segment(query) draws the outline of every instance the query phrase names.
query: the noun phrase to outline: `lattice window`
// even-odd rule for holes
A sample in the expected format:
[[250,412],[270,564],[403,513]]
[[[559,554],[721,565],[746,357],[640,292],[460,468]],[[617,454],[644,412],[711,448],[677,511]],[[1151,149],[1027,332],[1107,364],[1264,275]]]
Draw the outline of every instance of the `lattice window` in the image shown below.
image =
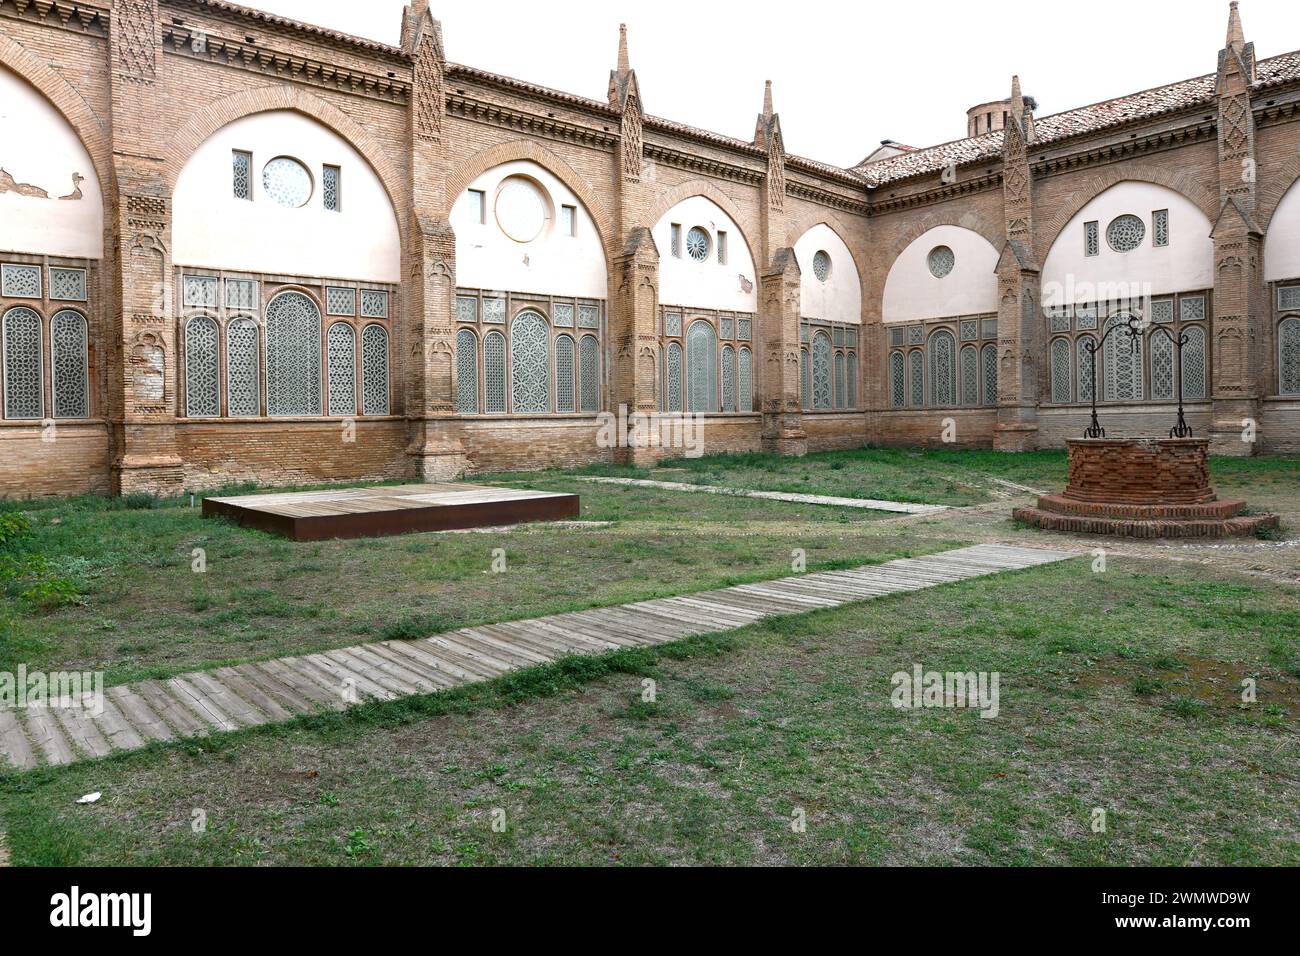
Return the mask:
[[983,379],[983,404],[988,405],[998,405],[998,362],[996,346],[990,344],[984,346],[981,351]]
[[901,328],[890,328],[889,333],[888,342],[891,347],[897,347],[904,345],[904,330]]
[[1183,322],[1202,320],[1206,319],[1206,298],[1202,295],[1196,296],[1183,296],[1180,301],[1180,317]]
[[264,168],[262,177],[264,192],[278,204],[291,208],[303,207],[309,200],[312,194],[313,187],[311,174],[304,165],[296,160],[286,157],[279,157],[268,162]]
[[978,321],[974,320],[965,320],[960,323],[960,337],[962,341],[973,341],[978,340],[979,334]]
[[954,404],[955,345],[950,332],[941,330],[931,334],[929,342],[931,385],[930,393],[932,406],[948,406]]
[[693,227],[688,231],[686,239],[686,250],[688,255],[697,262],[703,262],[708,258],[710,247],[710,241],[708,233],[702,227]]
[[857,329],[851,328],[845,330],[845,343],[851,347],[856,347],[858,343],[858,333]]
[[810,330],[808,325],[806,322],[800,324],[800,343],[808,343],[810,340]]
[[1207,354],[1205,329],[1200,326],[1193,326],[1183,329],[1188,338],[1182,349],[1182,366],[1181,371],[1183,396],[1187,399],[1202,399],[1207,397]]
[[1150,335],[1151,397],[1157,400],[1168,400],[1173,398],[1175,389],[1174,368],[1175,345],[1161,332],[1154,332]]
[[380,290],[361,290],[361,315],[366,318],[387,318],[389,314],[389,297],[387,292]]
[[846,375],[844,357],[843,352],[835,352],[834,395],[834,404],[836,408],[843,408],[845,404]]
[[837,347],[842,347],[845,343],[845,333],[842,326],[837,325],[834,326],[832,331],[833,335],[833,344]]
[[858,404],[857,389],[857,376],[858,370],[856,353],[849,351],[846,355],[847,377],[846,381],[847,405],[851,408],[856,408]]
[[307,295],[297,292],[284,292],[273,298],[266,308],[266,373],[268,414],[272,416],[320,415],[322,407],[321,391],[321,316],[318,307]]
[[470,329],[462,329],[457,333],[456,346],[457,388],[457,411],[462,414],[476,414],[478,410],[478,370],[477,337]]
[[220,416],[220,394],[218,365],[219,333],[216,322],[206,316],[198,316],[187,322],[185,339],[186,391],[186,415],[192,418]]
[[1278,336],[1279,374],[1279,393],[1285,395],[1300,395],[1300,319],[1289,318],[1280,323]]
[[1292,286],[1277,289],[1277,303],[1279,311],[1291,311],[1300,310],[1300,286]]
[[356,353],[355,332],[348,323],[340,322],[331,325],[327,332],[327,342],[328,414],[332,416],[354,416],[356,412]]
[[[1139,401],[1144,397],[1141,345],[1141,336],[1131,336],[1127,329],[1119,329],[1111,334],[1104,347],[1104,375],[1105,381],[1104,398],[1109,401]],[[1119,314],[1108,320],[1106,328],[1127,323],[1128,314]]]
[[370,324],[362,331],[362,389],[363,415],[386,415],[390,413],[389,382],[389,339],[387,330],[380,325]]
[[1071,355],[1072,347],[1070,341],[1064,338],[1056,338],[1051,341],[1050,352],[1051,399],[1055,403],[1069,403],[1073,394],[1071,376]]
[[908,358],[908,370],[909,404],[914,407],[924,407],[924,360],[923,353],[919,348],[910,352]]
[[673,223],[670,228],[670,249],[672,257],[681,258],[681,225]]
[[727,263],[727,233],[720,229],[717,233],[717,262],[724,267]]
[[730,345],[725,345],[722,350],[721,378],[722,396],[721,411],[726,412],[735,412],[735,366],[736,358],[734,348]]
[[676,342],[670,342],[665,352],[665,379],[664,400],[665,410],[671,412],[682,412],[682,378],[683,366],[681,345]]
[[4,400],[4,416],[10,419],[41,419],[43,410],[42,333],[41,320],[38,314],[29,308],[11,308],[3,317]]
[[581,410],[585,412],[594,412],[600,410],[600,369],[598,340],[593,336],[587,335],[582,337],[579,346]]
[[743,412],[753,412],[753,363],[751,349],[742,346],[739,350],[738,365],[738,411]]
[[818,251],[814,254],[813,261],[813,270],[815,278],[819,281],[825,283],[828,279],[831,272],[831,260],[829,255],[824,251]]
[[1080,305],[1075,307],[1075,327],[1077,331],[1096,331],[1098,324],[1098,314],[1096,306],[1090,306]]
[[808,348],[800,348],[800,377],[801,399],[801,408],[811,408],[811,364]]
[[227,328],[227,412],[229,416],[254,417],[260,414],[259,332],[256,324],[252,321],[245,319],[230,323]]
[[476,322],[478,317],[478,301],[476,296],[456,296],[456,314],[458,322],[472,324]]
[[184,275],[183,280],[183,305],[188,308],[217,308],[218,282],[217,277]]
[[64,310],[53,315],[51,324],[53,404],[55,418],[89,418],[88,347],[86,320],[79,312]]
[[326,314],[331,315],[354,316],[356,312],[356,292],[353,288],[339,287],[326,287]]
[[485,296],[482,301],[483,321],[487,323],[495,323],[504,324],[506,320],[506,298],[498,296]]
[[600,309],[599,305],[589,303],[587,304],[579,304],[578,309],[578,327],[583,328],[598,329],[600,325]]
[[327,165],[323,167],[322,183],[323,199],[324,208],[328,211],[339,211],[341,207],[341,171],[339,167]]
[[979,369],[978,352],[976,347],[972,345],[962,346],[960,354],[961,392],[961,404],[969,406],[979,405],[979,388],[978,381]]
[[675,312],[665,312],[663,317],[664,325],[664,334],[668,336],[679,337],[682,335],[683,321],[681,313]]
[[890,354],[889,362],[891,395],[891,408],[901,408],[905,406],[906,393],[905,384],[905,360],[902,351],[895,351]]
[[41,270],[39,266],[4,264],[0,269],[0,295],[13,298],[33,298],[38,299],[42,297]]
[[1140,246],[1145,236],[1146,226],[1138,216],[1125,214],[1115,218],[1108,226],[1106,236],[1109,245],[1116,253],[1124,253],[1134,250]]
[[546,413],[549,409],[549,330],[543,317],[537,312],[526,310],[517,315],[511,325],[511,362],[513,411],[518,414],[531,413]]
[[251,184],[252,180],[251,169],[252,158],[250,152],[235,150],[232,154],[232,177],[234,198],[244,200],[251,200]]
[[749,318],[738,318],[738,329],[737,336],[740,341],[751,341],[752,329],[752,320]]
[[716,334],[711,324],[705,321],[696,321],[688,328],[686,341],[688,412],[717,412],[717,369],[718,359]]
[[254,280],[227,278],[225,282],[225,300],[227,309],[248,312],[256,311],[257,305],[257,284]]
[[941,245],[932,249],[927,256],[927,265],[932,275],[936,278],[943,278],[950,274],[955,264],[955,255],[950,247]]
[[729,340],[734,338],[734,318],[730,316],[725,316],[720,318],[720,330],[722,339]]
[[1095,358],[1089,347],[1095,345],[1096,340],[1091,336],[1082,336],[1076,340],[1077,371],[1076,390],[1077,402],[1091,402],[1093,397],[1093,365]]
[[1099,223],[1094,221],[1084,223],[1084,254],[1088,257],[1097,256],[1099,253]]
[[1151,318],[1153,323],[1164,324],[1172,323],[1174,320],[1174,303],[1172,299],[1163,299],[1151,301]]
[[1053,307],[1048,311],[1049,319],[1049,330],[1054,333],[1061,332],[1069,332],[1071,327],[1071,310],[1069,306]]
[[817,331],[812,335],[811,346],[811,375],[812,409],[828,409],[832,407],[833,397],[833,350],[831,337],[825,331]]
[[1169,246],[1169,210],[1155,210],[1152,215],[1153,227],[1153,245],[1157,247]]
[[984,338],[997,338],[998,320],[994,318],[992,319],[986,319],[982,321],[982,334]]
[[85,269],[51,267],[49,271],[50,287],[50,298],[55,300],[74,301],[83,302],[87,300],[87,275]]
[[562,413],[571,413],[576,411],[576,380],[577,372],[574,341],[569,335],[558,335],[555,342],[556,386],[556,411]]
[[560,303],[558,302],[553,304],[553,322],[556,327],[565,328],[574,328],[574,303]]
[[506,412],[506,351],[504,335],[496,331],[491,331],[484,337],[484,346],[485,412],[489,414],[500,414]]
[[921,326],[912,326],[907,329],[907,340],[909,345],[921,345],[924,341],[924,328]]

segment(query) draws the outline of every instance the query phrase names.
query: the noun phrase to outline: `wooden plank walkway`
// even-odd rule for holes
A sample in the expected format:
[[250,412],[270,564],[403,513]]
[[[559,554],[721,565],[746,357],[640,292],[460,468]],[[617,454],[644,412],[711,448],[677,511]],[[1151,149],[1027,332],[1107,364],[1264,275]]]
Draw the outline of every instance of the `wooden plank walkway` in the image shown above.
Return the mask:
[[461,629],[417,640],[370,643],[321,653],[183,674],[164,681],[143,681],[108,689],[102,716],[58,708],[0,709],[0,752],[10,766],[20,769],[63,764],[145,746],[149,741],[166,741],[286,720],[296,715],[344,709],[354,704],[426,693],[494,678],[511,670],[551,662],[567,655],[595,654],[618,648],[657,645],[690,636],[736,628],[776,615],[800,613],[1065,560],[1078,554],[1064,551],[985,544],[912,559],[901,559],[849,570],[817,572],[617,606]]
[[578,480],[682,491],[729,495],[818,505],[846,507],[910,514],[927,514],[945,511],[950,506],[899,502],[885,500],[744,489],[713,485],[601,476],[579,476]]

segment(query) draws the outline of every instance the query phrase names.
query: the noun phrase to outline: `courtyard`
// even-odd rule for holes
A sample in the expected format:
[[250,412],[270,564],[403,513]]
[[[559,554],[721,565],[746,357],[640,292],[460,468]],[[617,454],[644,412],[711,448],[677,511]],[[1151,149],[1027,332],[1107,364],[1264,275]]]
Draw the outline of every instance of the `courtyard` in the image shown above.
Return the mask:
[[[0,670],[101,671],[108,686],[509,621],[927,556],[979,544],[1071,551],[1069,560],[763,620],[651,646],[572,656],[460,686],[52,767],[0,771],[0,859],[16,865],[863,863],[898,864],[1295,864],[1300,861],[1297,722],[1300,718],[1300,458],[1212,459],[1215,488],[1282,517],[1282,530],[1257,539],[1163,542],[1049,534],[1016,525],[1011,508],[1065,483],[1065,454],[863,448],[787,459],[755,455],[684,459],[646,470],[603,467],[478,477],[474,481],[581,495],[577,521],[374,539],[296,543],[201,516],[189,497],[4,501],[5,596],[0,615]],[[891,705],[891,676],[914,668],[1001,675],[997,718],[956,707],[901,709]],[[608,478],[948,506],[916,514],[612,482]]]

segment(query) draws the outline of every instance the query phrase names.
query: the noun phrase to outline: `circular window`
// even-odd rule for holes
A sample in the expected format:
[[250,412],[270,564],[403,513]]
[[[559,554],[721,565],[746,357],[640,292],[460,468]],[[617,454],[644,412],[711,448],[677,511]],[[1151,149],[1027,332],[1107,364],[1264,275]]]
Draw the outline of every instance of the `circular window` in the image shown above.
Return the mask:
[[932,249],[928,255],[927,261],[928,267],[933,276],[937,278],[943,278],[951,272],[955,264],[955,256],[950,247],[940,245]]
[[1111,222],[1107,230],[1107,242],[1115,252],[1123,253],[1136,249],[1143,241],[1145,234],[1145,225],[1139,217],[1130,214],[1126,214],[1118,217]]
[[831,260],[828,254],[824,251],[817,251],[813,258],[813,271],[816,278],[822,282],[826,282],[831,272]]
[[686,247],[688,255],[693,259],[701,262],[706,260],[709,254],[710,246],[710,239],[707,231],[700,227],[694,227],[687,233]]
[[286,157],[280,157],[267,162],[263,171],[263,186],[266,194],[279,204],[291,208],[303,207],[310,199],[313,191],[313,183],[311,175],[306,166],[294,159]]
[[510,177],[502,185],[495,200],[495,214],[500,227],[511,239],[522,243],[531,242],[539,236],[546,224],[548,217],[548,205],[543,193],[532,181],[521,177]]

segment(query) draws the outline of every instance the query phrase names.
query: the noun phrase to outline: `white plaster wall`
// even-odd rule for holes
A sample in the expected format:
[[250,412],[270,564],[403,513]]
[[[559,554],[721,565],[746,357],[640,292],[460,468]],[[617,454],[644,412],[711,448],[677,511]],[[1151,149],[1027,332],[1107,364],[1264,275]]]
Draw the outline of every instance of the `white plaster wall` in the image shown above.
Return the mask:
[[1300,278],[1300,181],[1288,189],[1271,218],[1264,246],[1264,279],[1268,282]]
[[[179,175],[174,196],[173,259],[179,265],[387,282],[400,280],[400,239],[394,209],[377,175],[360,153],[336,133],[311,118],[287,109],[246,116],[218,130],[194,152]],[[313,175],[314,189],[310,201],[302,208],[283,207],[264,193],[261,172],[268,161],[287,155],[303,163]],[[234,198],[232,186],[232,152],[236,149],[252,152],[252,201]],[[321,180],[323,164],[341,167],[341,212],[328,211],[323,208]]]
[[[0,251],[18,252],[80,258],[100,258],[103,250],[103,198],[90,156],[70,124],[41,93],[15,74],[0,66],[0,167],[16,182],[44,190],[49,197],[27,196],[11,190],[0,193]],[[74,194],[74,172],[85,178],[80,182],[81,200],[63,200],[58,197]]]
[[[849,248],[835,231],[822,222],[811,228],[800,237],[793,247],[801,270],[801,313],[803,317],[850,323],[860,323],[862,294],[859,273]],[[826,282],[818,281],[813,269],[813,259],[818,251],[825,251],[831,259],[831,272]]]
[[[898,322],[995,312],[998,308],[996,268],[999,251],[981,235],[964,227],[943,225],[930,229],[908,245],[891,266],[884,288],[882,307],[882,322]],[[928,256],[932,249],[943,244],[953,250],[955,261],[953,269],[944,278],[935,278],[928,267]]]
[[[692,308],[757,312],[757,278],[751,251],[739,226],[716,204],[704,196],[693,196],[675,205],[661,218],[652,231],[659,253],[660,302]],[[685,252],[686,236],[690,229],[699,226],[709,231],[711,244],[709,258],[703,262],[696,262]],[[728,233],[727,265],[720,265],[716,257],[718,229]],[[682,225],[682,245],[680,258],[672,256],[671,223]]]
[[[1210,235],[1212,224],[1194,204],[1176,191],[1156,184],[1131,181],[1116,184],[1094,198],[1070,220],[1054,242],[1043,264],[1042,287],[1044,306],[1119,299],[1208,288],[1213,285],[1213,247]],[[1106,240],[1106,229],[1117,216],[1128,213],[1144,221],[1146,229],[1142,245],[1128,253],[1116,253]],[[1152,211],[1169,209],[1170,241],[1168,247],[1153,246]],[[1084,223],[1097,220],[1099,231],[1099,255],[1085,256]]]
[[[595,223],[581,202],[563,182],[537,163],[521,159],[496,166],[477,177],[457,200],[450,219],[456,235],[456,284],[467,288],[538,293],[606,299],[608,295],[604,250]],[[529,243],[516,242],[501,229],[495,214],[495,199],[502,182],[513,176],[524,176],[540,188],[546,200],[548,220],[539,235]],[[576,227],[574,236],[564,234],[559,222],[562,205],[576,206]],[[486,223],[480,220],[477,208],[469,201],[469,190],[483,191],[486,197]]]

